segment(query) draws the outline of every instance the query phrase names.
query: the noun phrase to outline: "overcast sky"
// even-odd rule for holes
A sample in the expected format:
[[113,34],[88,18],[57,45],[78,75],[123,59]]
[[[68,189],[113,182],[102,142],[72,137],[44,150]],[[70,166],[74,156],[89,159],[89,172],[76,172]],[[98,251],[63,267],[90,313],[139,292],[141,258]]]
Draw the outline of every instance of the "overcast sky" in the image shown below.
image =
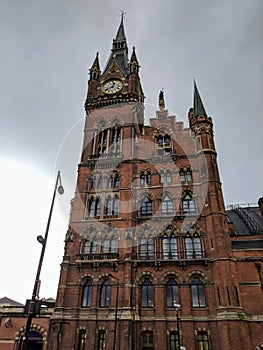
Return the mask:
[[263,166],[262,158],[263,140],[262,96],[263,84],[263,0],[223,0],[219,1],[197,0],[132,1],[46,0],[1,0],[0,5],[0,36],[1,40],[0,93],[1,138],[0,136],[2,240],[0,248],[0,262],[1,276],[0,297],[7,296],[21,302],[31,296],[40,248],[35,238],[37,234],[44,234],[57,168],[61,168],[66,194],[54,214],[43,269],[40,297],[55,297],[60,263],[62,259],[69,207],[69,202],[74,190],[70,184],[74,182],[81,149],[84,111],[83,105],[86,97],[88,71],[98,50],[101,68],[105,66],[120,20],[120,11],[125,10],[125,30],[130,51],[134,45],[141,68],[141,78],[147,105],[157,105],[159,89],[164,88],[166,105],[170,112],[187,125],[187,113],[193,99],[193,78],[195,77],[206,111],[213,119],[220,174],[226,204],[255,203],[263,194],[262,182]]

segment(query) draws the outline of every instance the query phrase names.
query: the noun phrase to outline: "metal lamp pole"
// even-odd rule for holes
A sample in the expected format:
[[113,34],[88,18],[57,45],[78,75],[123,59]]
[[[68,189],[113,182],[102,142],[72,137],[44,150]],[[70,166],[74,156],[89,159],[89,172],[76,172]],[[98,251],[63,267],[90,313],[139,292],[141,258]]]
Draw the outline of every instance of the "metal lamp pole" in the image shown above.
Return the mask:
[[116,350],[116,341],[117,329],[117,325],[118,309],[119,292],[119,279],[116,277],[110,274],[109,276],[117,280],[117,286],[116,297],[115,310],[114,327],[114,331],[113,346],[113,350]]
[[180,326],[179,322],[180,322],[178,313],[179,309],[181,306],[180,304],[174,303],[174,307],[176,308],[176,321],[177,325],[178,339],[178,350],[182,349],[181,348],[180,339]]
[[38,267],[34,284],[32,295],[29,306],[26,325],[22,343],[21,350],[26,350],[28,347],[28,341],[32,319],[34,316],[35,309],[37,296],[39,290],[40,284],[40,275],[46,246],[49,230],[53,210],[56,194],[57,189],[59,194],[63,194],[64,190],[62,186],[61,181],[60,171],[58,171],[52,200],[48,219],[44,238],[41,236],[37,236],[38,242],[42,244],[42,247],[38,265]]

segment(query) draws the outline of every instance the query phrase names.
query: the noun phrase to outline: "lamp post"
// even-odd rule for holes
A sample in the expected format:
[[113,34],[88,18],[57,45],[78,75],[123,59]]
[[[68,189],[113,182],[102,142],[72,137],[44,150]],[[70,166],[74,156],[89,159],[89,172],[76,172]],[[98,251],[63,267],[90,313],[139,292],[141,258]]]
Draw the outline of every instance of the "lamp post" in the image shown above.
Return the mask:
[[117,329],[117,325],[118,309],[119,292],[119,284],[120,286],[119,280],[118,278],[110,274],[108,275],[113,278],[117,281],[116,302],[115,305],[114,327],[113,335],[114,333],[113,344],[113,350],[116,350],[116,341]]
[[174,307],[176,308],[176,321],[177,325],[178,341],[178,350],[181,350],[180,339],[180,326],[179,322],[180,322],[178,313],[179,309],[181,306],[180,304],[174,303]]
[[53,210],[57,189],[60,195],[64,194],[64,190],[62,186],[61,181],[60,171],[58,171],[52,200],[48,219],[44,239],[41,235],[37,236],[38,242],[42,244],[42,247],[38,265],[38,267],[34,284],[32,295],[29,306],[26,325],[25,328],[24,337],[23,335],[21,350],[28,350],[28,343],[31,324],[34,316],[37,296],[39,290],[40,284],[40,275],[44,256],[49,230]]

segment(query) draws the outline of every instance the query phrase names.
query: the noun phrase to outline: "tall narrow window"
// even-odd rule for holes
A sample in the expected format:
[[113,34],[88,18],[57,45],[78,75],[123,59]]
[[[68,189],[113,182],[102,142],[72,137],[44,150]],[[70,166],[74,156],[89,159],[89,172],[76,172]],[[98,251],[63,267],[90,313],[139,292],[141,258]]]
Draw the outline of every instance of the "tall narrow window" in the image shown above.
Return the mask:
[[173,203],[171,198],[167,195],[166,194],[162,200],[162,206],[161,204],[162,211],[162,215],[173,215],[174,212],[173,207]]
[[83,288],[82,301],[81,307],[89,307],[91,306],[92,298],[92,284],[91,280],[88,280],[85,284]]
[[201,259],[203,256],[201,245],[201,243],[199,235],[196,232],[193,237],[189,234],[187,234],[185,238],[185,242],[186,258],[189,259]]
[[95,216],[100,216],[101,212],[101,202],[99,197],[97,197],[95,207],[95,213],[94,211]]
[[176,304],[179,304],[179,291],[178,286],[175,280],[171,277],[166,284],[166,306],[170,308],[172,308],[176,307]]
[[151,199],[147,196],[142,202],[141,207],[141,216],[143,217],[152,216],[153,212],[153,203]]
[[77,350],[85,350],[86,336],[86,330],[83,329],[79,331],[78,337]]
[[105,331],[99,331],[98,338],[98,350],[105,350],[106,346],[106,335]]
[[166,174],[166,181],[167,183],[171,183],[172,181],[171,172],[168,170]]
[[196,212],[195,202],[194,201],[191,195],[187,193],[182,199],[182,210],[183,214],[195,214]]
[[112,237],[111,241],[110,242],[110,252],[113,253],[117,251],[117,241],[116,237]]
[[92,245],[90,240],[89,239],[85,239],[84,243],[84,247],[83,251],[85,255],[85,253],[87,254],[91,252],[91,245]]
[[103,245],[103,249],[104,253],[109,253],[110,249],[110,241],[108,237],[105,237]]
[[140,259],[147,259],[147,241],[144,235],[142,235],[140,241]]
[[151,350],[155,349],[153,347],[153,333],[150,331],[146,331],[142,333],[142,350]]
[[100,176],[99,176],[97,184],[97,188],[101,189],[103,184],[103,178]]
[[170,226],[169,225],[166,229],[166,233],[164,235],[162,239],[163,257],[163,259],[178,259],[178,256],[177,241],[176,237],[173,232],[171,235],[172,230]]
[[89,217],[94,217],[95,211],[95,206],[96,202],[95,204],[95,199],[92,197],[89,202]]
[[176,331],[172,331],[174,332],[170,332],[170,350],[178,350],[179,348],[179,339],[178,332]]
[[140,259],[144,259],[146,260],[150,259],[150,260],[154,259],[154,240],[152,235],[149,235],[147,239],[144,234],[141,236],[140,243]]
[[99,247],[97,238],[94,238],[91,244],[91,253],[95,254],[96,252],[97,254],[98,247]]
[[116,195],[113,200],[113,208],[112,215],[117,216],[118,216],[119,212],[119,199]]
[[142,307],[144,307],[149,308],[154,306],[154,288],[150,278],[146,277],[144,281],[141,286],[141,296],[142,298],[141,303]]
[[203,331],[199,331],[197,334],[198,346],[198,350],[209,350],[208,337],[207,332]]
[[195,307],[204,307],[206,306],[205,297],[204,286],[202,282],[200,280],[199,276],[195,276],[195,277],[191,284],[192,303],[192,306]]
[[100,295],[100,307],[108,308],[110,306],[110,302],[111,286],[109,280],[105,280],[102,284],[101,286]]
[[106,208],[106,215],[108,216],[112,215],[113,207],[113,199],[110,197],[108,197]]

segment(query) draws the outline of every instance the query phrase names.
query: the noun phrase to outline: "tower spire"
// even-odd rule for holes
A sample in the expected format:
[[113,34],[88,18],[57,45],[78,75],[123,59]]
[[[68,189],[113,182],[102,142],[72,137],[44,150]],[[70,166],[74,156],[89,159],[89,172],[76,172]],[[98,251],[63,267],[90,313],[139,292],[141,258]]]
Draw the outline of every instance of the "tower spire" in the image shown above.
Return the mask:
[[194,81],[194,106],[193,111],[194,117],[199,116],[207,116],[205,109],[200,96],[196,83],[195,79]]
[[104,73],[112,63],[115,62],[119,67],[125,76],[127,76],[129,72],[128,65],[128,50],[123,21],[124,15],[125,14],[122,10],[121,16],[121,20],[115,39],[113,39],[111,54],[109,58],[105,68]]

